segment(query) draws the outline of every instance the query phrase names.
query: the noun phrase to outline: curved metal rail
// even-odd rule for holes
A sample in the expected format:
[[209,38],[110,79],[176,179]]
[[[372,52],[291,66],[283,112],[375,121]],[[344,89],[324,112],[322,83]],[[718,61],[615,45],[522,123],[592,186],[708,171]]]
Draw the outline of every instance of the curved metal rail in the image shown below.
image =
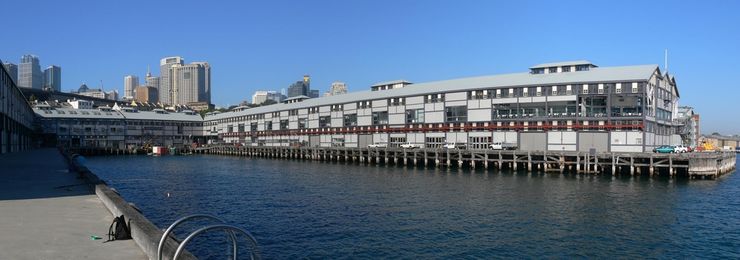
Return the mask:
[[[252,246],[251,259],[256,260],[260,259],[260,257],[256,240],[249,232],[245,230],[235,226],[223,224],[218,224],[204,227],[195,231],[189,235],[186,239],[181,242],[174,255],[173,259],[176,260],[184,249],[188,242],[198,235],[207,231],[215,229],[219,229],[231,232],[238,232],[244,234],[248,239]],[[234,255],[234,259],[236,259],[236,255]]]
[[[223,220],[215,216],[206,214],[193,214],[181,218],[172,223],[164,232],[159,242],[157,252],[158,260],[162,260],[163,251],[164,244],[168,236],[174,229],[185,221],[198,218],[202,218],[214,220],[221,223],[225,223]],[[229,235],[229,236],[232,243],[234,259],[236,259],[238,249],[236,241],[236,234],[231,230],[226,231]],[[177,259],[174,256],[173,259]]]

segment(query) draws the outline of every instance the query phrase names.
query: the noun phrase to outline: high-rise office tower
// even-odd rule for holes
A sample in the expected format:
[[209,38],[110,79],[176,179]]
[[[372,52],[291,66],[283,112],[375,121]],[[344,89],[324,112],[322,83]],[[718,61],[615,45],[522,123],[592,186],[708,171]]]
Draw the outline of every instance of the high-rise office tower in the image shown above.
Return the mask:
[[134,91],[139,85],[139,78],[136,76],[132,75],[128,75],[124,77],[124,97],[122,97],[126,100],[129,100],[134,99]]
[[309,96],[311,95],[310,84],[310,76],[308,75],[304,75],[303,81],[298,81],[292,84],[288,89],[288,97],[302,96]]
[[16,64],[8,62],[4,62],[3,65],[8,73],[9,73],[11,78],[16,85],[18,82],[18,67]]
[[185,65],[177,64],[170,67],[169,74],[169,80],[171,83],[171,89],[172,97],[171,104],[176,105],[186,105],[192,102],[206,102],[210,103],[210,65],[206,62],[195,62]]
[[160,77],[153,76],[150,72],[148,67],[147,72],[145,79],[145,85],[151,87],[155,88],[158,91],[160,84]]
[[61,92],[61,67],[53,65],[46,67],[43,73],[44,79],[43,89],[53,90],[54,91]]
[[21,87],[39,89],[41,89],[43,80],[38,57],[31,55],[23,55],[20,62],[19,67],[18,80],[17,85]]
[[333,82],[330,89],[327,93],[328,93],[328,96],[331,96],[345,94],[347,93],[347,87],[345,83],[344,82],[336,81],[334,82]]
[[175,65],[183,65],[184,63],[182,57],[176,56],[171,57],[166,57],[160,60],[160,70],[159,93],[159,101],[164,104],[173,104],[172,81],[170,75],[171,71],[171,67]]

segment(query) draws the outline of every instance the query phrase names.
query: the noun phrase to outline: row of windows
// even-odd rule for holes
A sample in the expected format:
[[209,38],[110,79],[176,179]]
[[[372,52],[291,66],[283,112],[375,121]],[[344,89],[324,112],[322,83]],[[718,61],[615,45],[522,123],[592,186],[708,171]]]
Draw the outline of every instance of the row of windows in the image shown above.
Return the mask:
[[[501,98],[524,97],[546,96],[571,95],[578,93],[582,94],[631,93],[641,93],[647,84],[643,82],[636,83],[630,82],[624,82],[622,83],[584,84],[533,87],[511,88],[502,88],[486,90],[480,90],[468,91],[468,100]],[[216,120],[221,123],[249,120],[265,119],[264,114],[259,114]],[[432,103],[445,102],[445,94],[442,93],[424,95],[423,103]],[[398,97],[396,98],[390,98],[386,100],[389,106],[406,105],[406,97]],[[356,102],[356,107],[360,109],[372,108],[372,101],[368,100]],[[343,111],[345,105],[341,104],[329,105],[330,111]],[[319,113],[319,107],[311,107],[307,109],[309,114]],[[298,109],[288,110],[288,114],[292,116],[299,114]],[[273,117],[278,117],[281,113],[279,112],[272,112]]]

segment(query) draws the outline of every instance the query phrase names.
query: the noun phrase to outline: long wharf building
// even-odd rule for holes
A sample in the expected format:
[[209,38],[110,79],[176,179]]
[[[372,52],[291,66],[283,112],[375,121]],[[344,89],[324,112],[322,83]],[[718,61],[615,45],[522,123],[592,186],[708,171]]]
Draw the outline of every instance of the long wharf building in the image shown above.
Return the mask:
[[679,94],[673,76],[662,73],[657,65],[646,65],[615,67],[598,67],[587,60],[536,65],[529,72],[457,79],[414,84],[404,81],[382,83],[371,86],[371,90],[311,99],[292,99],[288,102],[238,111],[206,115],[203,123],[205,135],[219,138],[226,142],[258,146],[364,147],[373,143],[384,143],[392,147],[408,142],[427,148],[436,148],[448,143],[466,144],[469,149],[486,149],[490,143],[497,142],[516,144],[520,150],[577,151],[644,152],[660,145],[681,143],[674,121],[678,107]]

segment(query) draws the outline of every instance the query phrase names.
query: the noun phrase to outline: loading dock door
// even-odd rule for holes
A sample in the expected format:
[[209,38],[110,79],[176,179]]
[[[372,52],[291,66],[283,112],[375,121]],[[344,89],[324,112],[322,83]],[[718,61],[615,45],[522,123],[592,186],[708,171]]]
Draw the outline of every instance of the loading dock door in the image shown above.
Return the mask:
[[546,133],[520,133],[519,144],[519,150],[536,151],[545,151],[547,144],[546,137]]
[[608,137],[608,133],[585,133],[581,132],[583,133],[578,133],[578,151],[584,152],[588,152],[592,148],[596,149],[596,152],[609,152],[608,141],[609,143]]
[[373,143],[373,138],[371,134],[363,134],[358,136],[358,147],[362,148],[365,147],[369,147],[367,146]]
[[313,136],[309,136],[309,146],[312,147],[319,147],[320,145],[320,136],[318,135],[311,135]]

